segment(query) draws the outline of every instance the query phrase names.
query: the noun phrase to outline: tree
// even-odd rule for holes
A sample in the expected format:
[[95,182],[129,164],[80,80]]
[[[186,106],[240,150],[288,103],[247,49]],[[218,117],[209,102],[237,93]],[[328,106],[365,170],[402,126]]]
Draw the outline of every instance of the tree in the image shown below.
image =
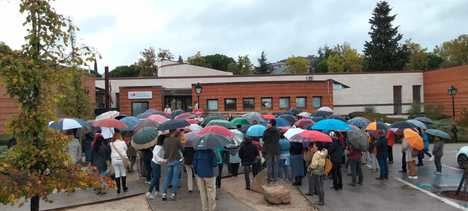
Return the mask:
[[405,66],[405,69],[412,70],[425,70],[429,69],[429,55],[426,51],[428,50],[426,48],[422,48],[420,44],[410,41],[412,40],[408,40],[404,43],[408,48],[408,49],[409,54],[408,61]]
[[268,66],[266,55],[263,50],[260,57],[258,60],[259,65],[256,69],[256,73],[261,74],[268,74],[270,71],[269,64]]
[[122,65],[124,66],[119,66],[115,67],[112,71],[109,72],[109,76],[112,77],[135,77],[139,76],[139,69],[136,65],[132,65],[128,66],[129,65]]
[[235,65],[235,60],[231,57],[221,54],[213,54],[215,55],[210,55],[204,56],[205,66],[215,69],[225,71],[229,70],[228,69],[229,64],[234,63]]
[[432,53],[428,53],[428,68],[431,69],[436,69],[440,68],[442,64],[444,61],[444,59],[435,53],[431,52]]
[[157,59],[156,52],[155,54],[155,49],[152,47],[145,49],[140,53],[141,57],[135,65],[139,70],[139,75],[142,76],[153,76],[157,75],[157,70],[158,68],[156,63]]
[[313,65],[316,72],[320,73],[324,73],[328,72],[328,67],[327,60],[330,55],[331,55],[332,51],[332,49],[327,46],[325,46],[318,49],[318,56],[314,57],[313,61],[314,61]]
[[436,55],[440,56],[443,60],[442,66],[446,67],[453,66],[468,64],[468,34],[464,34],[462,35],[461,35],[457,38],[453,40],[445,42],[440,46],[436,46],[435,50],[434,51]]
[[287,68],[287,72],[291,74],[304,74],[309,72],[310,66],[310,62],[307,58],[296,56],[292,56],[288,58],[286,62]]
[[202,55],[200,51],[199,51],[193,56],[188,58],[188,63],[192,65],[201,66],[206,66],[206,62],[205,59]]
[[407,61],[408,54],[405,46],[398,43],[402,39],[402,35],[398,31],[398,27],[393,27],[391,22],[395,19],[396,15],[390,15],[391,8],[386,1],[380,1],[374,10],[373,15],[369,21],[371,25],[371,29],[369,33],[371,40],[365,42],[364,48],[365,60],[365,66],[367,70],[375,71],[396,70],[402,70]]
[[174,57],[170,51],[169,49],[162,49],[160,48],[158,53],[157,55],[158,61],[165,61],[174,59]]
[[333,49],[329,51],[329,55],[326,60],[327,68],[329,72],[360,72],[362,69],[362,56],[358,53],[356,49],[351,48],[349,44],[345,43],[343,45],[337,44]]
[[254,67],[249,58],[248,55],[243,55],[245,56],[238,56],[237,64],[238,68],[238,75],[247,75],[251,74],[254,68]]

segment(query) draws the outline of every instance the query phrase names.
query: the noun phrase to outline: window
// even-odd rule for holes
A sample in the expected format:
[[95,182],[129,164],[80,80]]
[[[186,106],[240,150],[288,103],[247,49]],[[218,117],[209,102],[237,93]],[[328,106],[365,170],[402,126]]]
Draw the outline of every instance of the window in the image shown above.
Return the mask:
[[237,100],[234,98],[228,98],[224,100],[224,110],[227,111],[236,111],[237,109]]
[[272,109],[272,98],[270,97],[262,97],[261,100],[262,109],[268,109],[266,110]]
[[243,101],[243,110],[246,111],[250,111],[255,110],[255,98],[244,98]]
[[207,110],[210,111],[217,111],[218,109],[218,100],[216,99],[208,99],[207,102]]
[[132,112],[132,116],[137,116],[137,115],[142,113],[149,109],[149,102],[132,102],[131,106]]
[[279,102],[279,108],[282,109],[289,109],[290,105],[290,98],[288,97],[280,97]]
[[120,108],[120,97],[119,93],[116,93],[116,108]]
[[298,108],[305,109],[307,104],[306,103],[306,97],[296,97],[296,108]]
[[313,99],[312,105],[314,109],[317,109],[321,107],[322,105],[322,97],[320,96],[314,96]]
[[413,92],[413,103],[416,104],[420,104],[421,102],[421,85],[414,85],[412,86]]

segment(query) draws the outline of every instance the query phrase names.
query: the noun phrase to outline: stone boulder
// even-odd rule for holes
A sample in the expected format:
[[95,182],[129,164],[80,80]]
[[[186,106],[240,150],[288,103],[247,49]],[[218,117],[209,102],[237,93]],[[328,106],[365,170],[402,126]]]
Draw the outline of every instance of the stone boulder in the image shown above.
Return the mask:
[[262,193],[264,192],[263,187],[266,183],[267,173],[265,168],[264,170],[260,171],[254,178],[251,184],[251,190],[258,193]]
[[289,204],[291,201],[291,194],[290,190],[287,186],[279,184],[274,184],[276,185],[266,185],[262,186],[264,192],[263,193],[265,200],[269,203],[274,205],[285,204]]

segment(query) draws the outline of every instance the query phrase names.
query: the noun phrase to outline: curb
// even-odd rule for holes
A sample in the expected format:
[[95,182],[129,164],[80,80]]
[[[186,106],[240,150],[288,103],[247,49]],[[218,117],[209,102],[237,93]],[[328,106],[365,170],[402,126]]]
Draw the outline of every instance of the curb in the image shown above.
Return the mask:
[[45,211],[54,210],[61,210],[73,208],[84,206],[92,205],[97,204],[108,202],[115,201],[119,200],[133,197],[141,195],[145,194],[144,193],[144,192],[142,193],[136,193],[123,195],[119,197],[112,198],[98,201],[88,202],[83,203],[79,204],[72,205],[55,208],[47,209],[40,209]]
[[296,186],[295,187],[302,196],[304,197],[311,207],[317,209],[315,210],[320,210],[320,208],[316,206],[315,202],[314,204],[312,200],[313,199],[311,199],[305,195],[300,188],[301,187]]

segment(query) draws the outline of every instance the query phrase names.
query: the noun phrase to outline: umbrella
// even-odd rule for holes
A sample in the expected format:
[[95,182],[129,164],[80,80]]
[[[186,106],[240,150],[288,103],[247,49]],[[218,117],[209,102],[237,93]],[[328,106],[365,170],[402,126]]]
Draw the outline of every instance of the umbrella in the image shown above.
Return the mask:
[[301,113],[301,110],[299,110],[295,108],[291,108],[288,112],[294,115],[299,115],[297,114]]
[[151,114],[153,115],[149,115],[146,119],[153,121],[159,124],[161,124],[169,120],[168,118],[162,115],[158,114]]
[[440,138],[449,140],[450,139],[450,135],[447,133],[443,131],[435,129],[427,129],[429,130],[424,131],[428,134],[433,136],[440,137]]
[[297,121],[293,124],[297,127],[304,129],[308,128],[315,123],[314,122],[314,121],[310,119],[301,119]]
[[297,115],[297,116],[305,118],[309,118],[311,115],[311,113],[307,112],[302,112]]
[[321,107],[317,110],[320,111],[324,111],[329,113],[333,113],[333,109],[329,108],[331,107],[323,106],[325,107]]
[[327,117],[330,119],[335,119],[340,120],[346,122],[346,119],[343,117],[339,115],[331,115]]
[[410,123],[406,121],[400,121],[396,122],[390,125],[390,128],[399,129],[415,128],[416,127],[415,125]]
[[180,119],[179,120],[171,119],[161,124],[158,129],[161,131],[169,130],[173,130],[181,128],[183,128],[190,125],[186,120]]
[[183,113],[182,113],[174,117],[174,119],[188,119],[193,118],[197,115],[195,115],[189,112],[185,112]]
[[386,124],[380,121],[375,121],[377,122],[372,122],[367,125],[366,130],[370,131],[383,130],[387,130],[387,128],[388,128]]
[[192,111],[192,113],[198,116],[200,116],[204,113],[203,109],[196,109]]
[[326,119],[326,117],[320,116],[311,116],[311,119],[315,122],[316,122]]
[[244,138],[244,134],[240,131],[236,129],[231,129],[233,130],[229,130],[234,134],[233,140],[235,141],[236,145],[240,145],[243,142]]
[[260,124],[250,126],[247,130],[246,135],[252,137],[262,137],[264,132],[266,129],[266,127],[265,126]]
[[369,144],[368,138],[369,138],[366,133],[364,133],[361,129],[356,126],[353,125],[351,130],[347,132],[347,137],[348,143],[352,145],[355,148],[364,151],[364,150],[368,150]]
[[150,148],[154,146],[157,142],[157,139],[159,135],[159,133],[156,128],[150,127],[144,127],[136,132],[133,136],[132,143],[132,145],[135,149],[140,150]]
[[57,121],[54,121],[49,124],[49,128],[52,128],[61,131],[69,130],[74,129],[82,128],[83,126],[78,120],[69,118],[64,118]]
[[249,123],[246,119],[238,117],[233,119],[230,121],[230,122],[235,125],[249,125]]
[[424,143],[422,138],[418,133],[411,129],[407,128],[406,127],[403,132],[404,137],[408,144],[409,146],[410,144],[411,148],[418,150],[418,151],[423,150],[424,146]]
[[232,138],[234,135],[230,130],[224,127],[217,125],[209,125],[211,126],[206,126],[206,127],[199,131],[199,135],[202,136],[209,134],[214,134],[228,137]]
[[154,109],[149,109],[144,112],[136,116],[137,118],[141,119],[146,118],[151,115],[153,114],[157,114],[162,115],[168,118],[169,118],[168,114]]
[[197,124],[191,124],[188,126],[186,127],[191,131],[199,131],[203,128],[199,125]]
[[119,114],[119,116],[115,117],[115,119],[120,120],[128,116],[124,114]]
[[326,120],[322,120],[314,124],[311,128],[312,130],[331,131],[347,131],[351,130],[350,126],[346,123],[340,120],[332,119],[324,119]]
[[126,125],[122,122],[118,120],[114,119],[101,119],[93,122],[93,126],[95,127],[99,127],[116,128],[120,129],[123,128],[127,128],[127,125]]
[[193,147],[196,140],[197,141],[200,137],[198,133],[200,132],[198,131],[193,131],[191,132],[183,134],[185,135],[185,137],[186,141],[184,145],[187,147]]
[[135,128],[138,124],[140,120],[137,118],[132,116],[129,116],[125,117],[119,120],[122,122],[127,126],[127,128],[123,128],[122,131],[130,131],[135,129]]
[[312,116],[321,117],[327,118],[329,116],[333,114],[332,112],[324,111],[316,111],[318,112],[314,112],[312,115]]
[[426,124],[425,124],[422,122],[418,120],[414,119],[411,119],[406,121],[408,122],[423,130],[426,130],[427,128]]
[[279,127],[289,127],[293,124],[291,123],[287,120],[281,117],[279,117],[275,119],[276,121],[276,126]]
[[329,136],[321,132],[317,131],[307,130],[305,130],[293,136],[289,139],[292,142],[301,142],[299,143],[308,142],[322,142],[327,143],[332,142],[332,138]]
[[224,127],[228,129],[235,129],[236,127],[236,125],[235,125],[230,122],[226,120],[222,120],[216,119],[218,120],[213,120],[208,123],[207,126],[214,125],[216,125]]
[[108,111],[106,112],[101,114],[97,116],[95,120],[108,119],[113,119],[117,117],[120,113],[117,111]]
[[199,124],[199,121],[196,119],[187,119],[185,120],[191,124]]
[[356,126],[360,128],[365,128],[369,125],[370,121],[366,118],[362,117],[355,117],[347,121],[349,125],[350,124]]
[[275,115],[271,114],[265,114],[261,115],[262,118],[266,120],[268,120],[275,119]]
[[250,112],[241,116],[246,119],[248,122],[252,124],[257,123],[265,122],[265,121],[262,117],[260,113],[256,112]]
[[422,122],[426,124],[432,124],[433,122],[430,118],[426,117],[422,116],[424,117],[416,117],[415,119]]
[[289,128],[291,129],[287,129],[289,130],[285,132],[287,133],[284,133],[284,138],[285,136],[288,140],[290,139],[294,136],[304,131],[303,129],[299,128]]
[[172,112],[170,117],[173,119],[177,116],[183,113],[185,113],[185,111],[178,109],[179,110],[174,110],[176,111]]
[[202,126],[206,126],[210,121],[215,120],[221,120],[225,119],[221,116],[209,116],[205,117],[203,121],[202,121],[200,125]]
[[296,119],[293,115],[289,114],[283,114],[278,117],[285,119],[289,122],[290,126],[291,125],[295,123]]
[[147,119],[143,119],[139,121],[139,122],[134,129],[134,131],[138,131],[138,130],[143,128],[145,127],[149,127],[158,128],[160,124],[154,121]]
[[215,134],[207,134],[194,141],[193,146],[195,150],[212,149],[214,149],[218,147],[222,147],[230,145],[234,145],[235,143],[233,140],[227,137]]

